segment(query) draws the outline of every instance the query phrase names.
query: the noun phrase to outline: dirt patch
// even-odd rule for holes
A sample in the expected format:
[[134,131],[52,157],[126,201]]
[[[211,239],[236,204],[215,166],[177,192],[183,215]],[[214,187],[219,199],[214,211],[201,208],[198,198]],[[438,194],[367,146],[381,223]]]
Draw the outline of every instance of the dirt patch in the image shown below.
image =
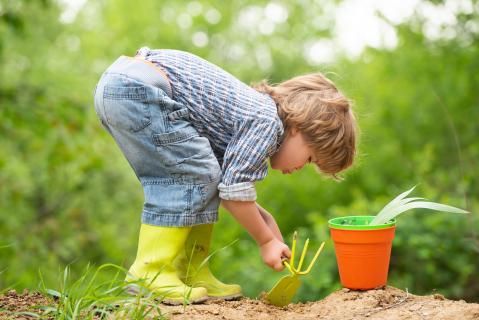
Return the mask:
[[[272,306],[261,300],[245,298],[237,301],[209,301],[204,304],[184,307],[161,305],[162,312],[168,319],[177,320],[189,319],[208,320],[232,320],[236,319],[241,320],[250,319],[261,320],[286,319],[297,320],[320,319],[416,319],[465,320],[479,319],[479,304],[448,300],[443,295],[417,296],[393,287],[362,292],[345,289],[339,290],[320,301],[292,304],[282,308]],[[0,297],[0,319],[34,319],[26,315],[17,313],[26,311],[39,312],[35,306],[55,304],[54,300],[43,296],[39,293],[31,293],[24,291],[21,295],[12,290]]]
[[45,306],[54,304],[54,301],[38,292],[31,293],[25,289],[22,293],[18,293],[14,290],[10,290],[3,295],[0,295],[0,319],[33,319],[33,317],[27,315],[26,312],[33,312],[38,313],[39,311],[38,306]]
[[393,287],[387,287],[382,289],[365,291],[351,291],[347,289],[338,290],[321,301],[293,304],[280,308],[272,306],[260,300],[255,300],[246,298],[239,301],[209,301],[203,305],[195,305],[184,308],[180,306],[166,306],[161,309],[167,314],[168,318],[173,320],[194,319],[202,320],[227,319],[236,319],[241,320],[248,319],[263,320],[284,319],[297,320],[320,319],[429,319],[455,320],[459,318],[462,320],[479,319],[479,304],[469,303],[449,300],[438,294],[427,296],[417,296]]

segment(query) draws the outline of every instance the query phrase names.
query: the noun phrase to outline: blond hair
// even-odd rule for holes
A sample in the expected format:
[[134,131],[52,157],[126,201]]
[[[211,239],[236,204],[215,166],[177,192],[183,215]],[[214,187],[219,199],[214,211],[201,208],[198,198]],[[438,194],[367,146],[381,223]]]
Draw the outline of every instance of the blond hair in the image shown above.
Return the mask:
[[336,88],[335,84],[320,73],[316,73],[296,77],[276,85],[271,85],[265,80],[252,86],[258,91],[269,94],[275,102],[286,133],[295,128],[302,133],[307,143],[313,150],[317,166],[320,171],[336,179],[340,179],[336,174],[352,165],[356,151],[356,138],[358,131],[356,120],[351,108],[351,102]]

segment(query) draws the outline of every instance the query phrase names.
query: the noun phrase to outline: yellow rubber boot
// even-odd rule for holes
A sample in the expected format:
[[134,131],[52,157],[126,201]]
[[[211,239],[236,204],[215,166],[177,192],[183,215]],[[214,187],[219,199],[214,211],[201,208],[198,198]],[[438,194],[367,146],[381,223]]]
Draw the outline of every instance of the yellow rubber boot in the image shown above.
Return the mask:
[[193,226],[191,231],[186,241],[184,252],[180,253],[174,263],[182,280],[188,285],[195,288],[200,287],[206,288],[209,297],[213,299],[219,299],[230,300],[242,297],[242,290],[240,286],[236,284],[226,284],[217,279],[211,272],[208,266],[207,258],[209,254],[210,245],[212,236],[213,224],[203,224],[201,225]]
[[[129,287],[130,291],[138,293],[140,290],[141,286],[145,286],[151,291],[159,295],[164,303],[172,304],[195,303],[205,302],[208,298],[207,289],[200,287],[192,288],[181,281],[175,269],[172,264],[174,260],[183,249],[191,227],[161,227],[143,224],[142,223],[140,231],[137,255],[136,259],[130,269],[126,281],[133,282]],[[145,279],[145,281],[137,281],[140,279]]]

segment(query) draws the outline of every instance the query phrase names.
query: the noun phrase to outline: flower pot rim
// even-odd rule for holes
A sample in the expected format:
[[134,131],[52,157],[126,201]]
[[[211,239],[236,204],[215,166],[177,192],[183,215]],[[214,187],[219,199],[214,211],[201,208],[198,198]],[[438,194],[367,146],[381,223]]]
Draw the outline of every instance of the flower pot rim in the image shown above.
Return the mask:
[[330,219],[328,223],[329,228],[335,229],[346,230],[368,230],[385,229],[395,227],[396,223],[396,219],[393,219],[386,223],[378,225],[373,225],[373,226],[366,224],[342,224],[339,222],[344,220],[342,219],[358,219],[359,217],[360,222],[365,220],[369,223],[375,216],[362,215],[364,216],[354,215],[356,216],[343,216]]

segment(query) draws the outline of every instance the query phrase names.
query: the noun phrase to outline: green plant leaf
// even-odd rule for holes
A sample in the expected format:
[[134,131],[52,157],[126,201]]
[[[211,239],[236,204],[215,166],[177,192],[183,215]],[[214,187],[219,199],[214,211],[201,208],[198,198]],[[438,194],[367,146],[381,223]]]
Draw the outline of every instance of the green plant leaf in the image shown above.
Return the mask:
[[[417,185],[415,185],[410,189],[402,193],[395,198],[390,202],[380,211],[376,217],[380,216],[391,208],[396,206],[399,202],[413,191]],[[371,223],[372,223],[375,221],[373,220]]]
[[[408,198],[402,199],[397,202],[393,205],[391,207],[388,203],[388,207],[385,211],[384,207],[376,216],[371,222],[370,225],[375,225],[380,224],[382,223],[378,223],[379,219],[383,219],[381,217],[394,210],[414,201],[419,200],[424,200],[424,198],[418,197],[414,197],[412,198]],[[386,222],[390,220],[385,221]]]
[[384,223],[392,219],[398,215],[406,211],[417,208],[429,209],[439,211],[455,213],[469,213],[468,211],[447,205],[442,204],[438,203],[423,201],[417,201],[413,202],[407,203],[406,204],[393,207],[390,207],[390,209],[385,211],[383,209],[381,215],[378,214],[369,225],[376,225]]

